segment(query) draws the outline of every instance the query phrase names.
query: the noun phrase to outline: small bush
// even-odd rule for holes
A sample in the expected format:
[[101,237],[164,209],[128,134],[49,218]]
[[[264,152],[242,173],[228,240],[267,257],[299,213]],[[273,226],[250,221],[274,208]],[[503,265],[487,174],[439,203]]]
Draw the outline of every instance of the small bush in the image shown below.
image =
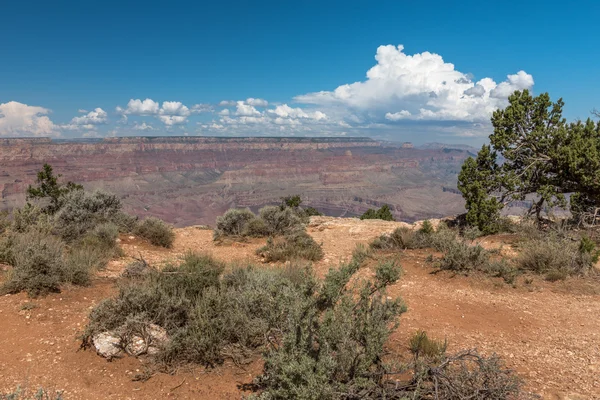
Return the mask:
[[390,234],[388,235],[383,235],[376,239],[370,244],[373,249],[412,249],[425,248],[430,246],[430,239],[431,235],[421,230],[416,231],[409,227],[399,227]]
[[426,357],[431,359],[438,360],[446,353],[447,345],[447,341],[442,342],[429,338],[426,332],[419,330],[410,338],[410,350],[414,357],[417,359],[421,357]]
[[167,248],[171,248],[175,238],[175,234],[172,229],[172,227],[168,225],[163,221],[154,217],[148,217],[139,223],[136,227],[134,231],[135,234],[147,240],[153,245]]
[[39,207],[28,204],[23,207],[15,209],[13,211],[13,217],[12,230],[16,232],[22,233],[26,231],[39,224],[43,219],[47,219],[44,215]]
[[12,245],[12,262],[13,268],[2,288],[4,293],[16,293],[25,290],[31,297],[59,291],[61,283],[65,282],[65,274],[63,262],[64,243],[58,237],[36,231],[29,231],[15,235],[14,241]]
[[379,219],[389,221],[395,221],[391,212],[389,205],[386,204],[377,210],[369,209],[360,217],[361,220],[370,219]]
[[257,217],[248,209],[230,209],[221,216],[217,217],[216,222],[216,227],[214,234],[215,239],[227,236],[243,236],[246,230],[248,223]]
[[114,224],[109,222],[98,225],[93,229],[89,232],[89,236],[93,237],[97,239],[100,247],[107,249],[111,249],[115,247],[118,236],[119,231],[118,227]]
[[579,243],[569,238],[563,238],[553,234],[549,234],[544,237],[527,241],[523,245],[517,260],[518,268],[540,274],[547,274],[549,280],[554,280],[563,279],[571,275],[585,275],[591,270],[597,255],[595,251],[595,244],[586,238],[582,239]]
[[315,208],[313,207],[307,207],[303,209],[303,210],[306,216],[310,217],[311,216],[323,216],[323,213],[322,213]]
[[124,233],[130,233],[134,231],[136,226],[138,222],[138,217],[131,215],[121,211],[111,215],[110,222],[114,223],[118,228],[119,232]]
[[268,234],[271,236],[276,236],[288,234],[304,227],[301,219],[296,212],[292,208],[288,207],[281,209],[280,207],[272,206],[266,206],[259,210],[259,216],[264,222],[267,228]]
[[266,262],[289,261],[287,260],[303,259],[311,261],[317,261],[323,258],[323,251],[321,247],[310,235],[303,231],[298,231],[287,235],[280,239],[275,239],[269,238],[265,246],[257,250],[257,254],[261,255]]
[[247,222],[243,231],[242,236],[259,237],[264,237],[270,235],[270,230],[265,221],[261,218],[255,217]]
[[484,248],[479,245],[472,246],[461,240],[456,239],[454,242],[448,243],[446,250],[440,262],[440,269],[445,270],[449,270],[457,272],[467,273],[471,271],[483,271],[487,273],[490,261],[489,253]]
[[469,226],[463,230],[462,235],[465,239],[473,241],[474,240],[482,236],[483,236],[483,232],[480,231],[478,227],[473,227]]
[[385,267],[386,271],[377,270],[376,274],[384,280],[371,282],[360,282],[357,287],[350,287],[349,283],[360,265],[351,261],[336,270],[331,270],[318,290],[316,303],[310,303],[290,313],[284,334],[270,349],[266,354],[263,374],[256,381],[262,392],[257,398],[264,399],[334,399],[365,398],[365,394],[375,392],[385,373],[385,366],[382,361],[385,342],[396,326],[395,320],[406,309],[399,300],[388,300],[384,289],[400,274]]
[[101,191],[96,191],[92,193],[88,193],[82,190],[75,190],[66,194],[62,197],[61,206],[55,214],[56,229],[59,234],[65,241],[70,242],[76,240],[99,224],[109,222],[116,215],[120,215],[121,209],[121,202],[115,195]]
[[[447,355],[443,351],[439,356],[422,360],[416,360],[412,366],[412,378],[409,382],[397,384],[393,390],[388,389],[382,398],[453,399],[498,400],[506,400],[520,398],[522,384],[515,372],[507,368],[498,356],[485,357],[472,350],[468,350],[452,355]],[[432,352],[438,350],[438,344],[432,347]]]
[[255,349],[263,345],[269,336],[283,330],[287,316],[296,304],[312,294],[306,289],[312,280],[310,273],[294,269],[295,282],[289,279],[285,272],[259,270],[251,267],[235,269],[223,277],[224,265],[208,256],[188,252],[178,266],[171,266],[161,271],[152,270],[144,276],[121,286],[118,296],[100,303],[92,312],[83,342],[89,345],[92,335],[109,330],[115,330],[124,337],[133,333],[140,326],[150,323],[158,324],[166,329],[171,339],[156,356],[157,361],[170,365],[182,363],[197,363],[207,365],[219,364],[229,357],[241,362]]
[[4,233],[12,224],[9,218],[9,215],[8,211],[0,211],[0,235],[4,234]]
[[424,220],[419,230],[419,232],[420,232],[426,235],[430,235],[434,233],[436,231],[435,230],[432,224],[429,220]]

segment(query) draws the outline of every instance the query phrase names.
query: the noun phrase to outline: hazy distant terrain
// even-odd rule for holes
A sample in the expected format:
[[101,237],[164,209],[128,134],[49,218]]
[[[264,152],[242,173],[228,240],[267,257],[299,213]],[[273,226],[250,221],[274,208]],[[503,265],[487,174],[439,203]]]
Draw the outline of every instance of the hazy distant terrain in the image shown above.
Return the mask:
[[369,208],[389,203],[397,219],[407,221],[455,214],[463,211],[463,200],[456,190],[457,174],[464,159],[470,155],[468,146],[445,145],[435,144],[418,148],[392,146],[366,138],[248,138],[163,137],[159,138],[114,138],[97,141],[51,141],[47,139],[4,139],[0,144],[0,209],[23,205],[26,186],[35,181],[35,174],[46,161],[67,179],[82,183],[89,188],[101,188],[120,194],[128,211],[141,216],[153,214],[179,226],[195,224],[214,224],[215,218],[231,207],[249,207],[253,209],[277,202],[281,196],[300,193],[305,203],[333,216],[348,216],[359,215]]

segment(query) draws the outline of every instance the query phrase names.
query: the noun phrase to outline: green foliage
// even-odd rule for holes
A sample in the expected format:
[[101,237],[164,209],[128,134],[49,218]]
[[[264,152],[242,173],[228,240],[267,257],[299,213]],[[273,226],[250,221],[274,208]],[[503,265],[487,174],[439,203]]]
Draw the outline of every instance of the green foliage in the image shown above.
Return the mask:
[[[459,187],[466,201],[468,223],[478,227],[485,234],[497,231],[496,225],[500,209],[506,204],[515,200],[524,200],[527,195],[534,195],[536,199],[529,211],[529,215],[535,215],[539,222],[546,207],[567,206],[565,193],[574,193],[571,199],[571,209],[576,217],[600,204],[600,122],[596,124],[590,119],[584,122],[579,121],[568,124],[562,117],[563,100],[552,103],[547,93],[534,97],[526,90],[516,92],[509,97],[509,105],[504,109],[495,111],[492,118],[494,133],[490,135],[490,145],[482,147],[476,159],[466,160],[459,176]],[[498,156],[502,156],[502,162],[498,162]]]
[[30,185],[27,190],[27,200],[41,200],[46,202],[47,204],[44,208],[44,213],[53,214],[61,208],[61,202],[63,196],[74,191],[78,191],[83,190],[83,186],[68,181],[65,185],[61,185],[58,181],[61,175],[54,175],[53,169],[49,164],[44,164],[42,170],[38,172],[37,177],[38,186],[34,187]]
[[496,177],[498,173],[497,159],[496,152],[491,151],[490,145],[484,145],[478,154],[477,159],[468,158],[462,166],[461,171],[458,177],[458,189],[462,192],[465,199],[467,212],[466,219],[469,225],[478,227],[483,233],[488,234],[497,232],[497,222],[500,216],[500,211],[502,204],[498,202],[497,198],[489,195],[497,190],[499,183]]
[[79,240],[73,243],[65,261],[69,275],[68,281],[74,284],[84,285],[89,283],[91,271],[99,270],[105,268],[108,261],[119,254],[119,249],[116,243],[118,232],[118,228],[113,223],[105,223],[97,226],[85,235]]
[[12,224],[9,218],[9,214],[8,211],[0,211],[0,235],[2,235]]
[[215,240],[216,239],[227,236],[242,236],[246,231],[247,224],[256,217],[252,211],[246,208],[247,209],[230,209],[223,215],[216,218],[216,227],[214,233]]
[[579,251],[582,257],[589,257],[589,263],[593,264],[597,263],[600,257],[600,250],[598,250],[595,242],[587,236],[583,236],[580,240],[579,247]]
[[419,230],[422,234],[429,235],[433,234],[435,231],[435,230],[432,224],[429,220],[424,220]]
[[[288,207],[284,201],[281,206],[266,206],[260,209],[258,216],[254,215],[249,209],[232,209],[227,211],[224,215],[217,218],[217,225],[214,234],[215,240],[228,236],[235,237],[257,237],[289,235],[298,230],[299,231],[303,230],[305,221],[308,218],[303,209],[298,208]],[[287,200],[291,204],[295,204],[294,198]]]
[[175,237],[172,227],[167,224],[163,221],[154,217],[149,217],[138,223],[134,231],[135,234],[147,240],[153,245],[168,248],[172,247]]
[[460,240],[455,240],[448,248],[444,254],[439,265],[440,269],[466,273],[476,270],[481,271],[485,271],[490,261],[488,252],[479,245],[472,246]]
[[300,195],[295,195],[291,196],[283,197],[281,199],[281,209],[288,208],[298,208],[302,202]]
[[358,263],[352,261],[339,269],[330,271],[316,297],[317,303],[309,302],[303,307],[290,313],[284,335],[266,354],[263,374],[256,381],[263,391],[258,397],[262,399],[308,399],[361,398],[356,395],[344,395],[377,388],[386,368],[382,360],[385,342],[395,327],[396,318],[406,309],[400,301],[387,299],[384,288],[400,275],[390,264],[379,267],[376,273],[383,280],[375,282],[363,282],[353,290],[347,286],[358,267]]
[[66,272],[63,261],[64,243],[57,237],[37,231],[27,231],[29,232],[16,234],[11,247],[13,269],[10,272],[7,280],[2,287],[2,293],[17,293],[24,290],[31,296],[37,296],[59,291],[61,283],[65,281]]
[[595,250],[596,246],[591,240],[585,237],[581,239],[579,243],[569,238],[561,237],[555,234],[550,234],[526,241],[522,246],[517,262],[520,269],[546,275],[549,280],[553,280],[564,279],[569,276],[574,275],[585,275],[591,271],[598,258],[598,252]]
[[43,221],[50,222],[50,218],[45,214],[41,211],[43,210],[38,207],[27,203],[24,207],[15,209],[13,211],[13,222],[11,227],[13,231],[22,233],[39,224]]
[[306,207],[305,209],[304,207],[304,212],[308,217],[313,216],[323,216],[323,213],[319,212],[316,208],[312,207]]
[[409,345],[410,351],[417,360],[421,357],[426,357],[435,360],[439,360],[445,355],[448,344],[446,340],[442,342],[429,338],[425,331],[419,330],[411,337]]
[[376,210],[368,209],[360,218],[361,220],[370,219],[379,219],[389,221],[395,221],[391,212],[389,205],[385,204],[380,208]]
[[376,249],[400,250],[409,249],[415,249],[431,247],[431,238],[436,233],[426,233],[429,231],[421,229],[416,231],[412,228],[403,226],[396,229],[390,234],[384,234],[370,243],[371,248]]
[[261,255],[268,262],[286,261],[300,259],[315,261],[322,259],[323,255],[323,251],[320,245],[307,233],[301,230],[297,230],[288,234],[278,239],[269,238],[266,245],[257,250],[257,254]]
[[172,266],[160,271],[153,270],[143,277],[122,285],[118,295],[99,304],[91,313],[83,342],[89,345],[92,335],[109,330],[115,330],[123,336],[145,324],[154,323],[166,328],[170,338],[168,343],[156,356],[157,361],[171,365],[190,362],[206,365],[217,365],[229,357],[241,363],[255,349],[263,345],[269,336],[275,335],[283,329],[289,313],[310,298],[314,281],[309,270],[290,267],[284,271],[261,270],[250,267],[233,269],[230,273],[223,275],[224,265],[208,256],[188,253],[178,266]]
[[282,209],[274,206],[266,206],[259,210],[259,218],[265,222],[269,236],[275,236],[288,234],[296,230],[302,229],[304,227],[301,219],[293,209],[288,207]]
[[116,195],[100,191],[89,193],[82,190],[78,190],[64,194],[61,201],[62,205],[55,213],[54,218],[56,231],[65,241],[70,242],[79,238],[99,224],[111,222],[114,216],[122,216],[121,203]]

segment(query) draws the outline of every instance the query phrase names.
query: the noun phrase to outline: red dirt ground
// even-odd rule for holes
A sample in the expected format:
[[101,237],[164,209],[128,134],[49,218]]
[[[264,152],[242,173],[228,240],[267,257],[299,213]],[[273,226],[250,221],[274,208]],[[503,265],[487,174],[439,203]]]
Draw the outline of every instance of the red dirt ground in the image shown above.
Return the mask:
[[[527,381],[527,389],[550,399],[600,399],[600,283],[586,279],[572,279],[559,283],[549,283],[537,278],[527,285],[521,278],[514,287],[499,280],[482,277],[453,276],[445,273],[431,274],[432,267],[425,261],[428,251],[406,251],[398,257],[405,272],[399,282],[390,289],[389,295],[403,297],[409,311],[401,316],[399,329],[392,336],[388,347],[393,353],[404,354],[409,336],[417,329],[425,329],[432,337],[449,339],[450,351],[474,347],[486,354],[497,353]],[[53,390],[62,390],[66,399],[239,399],[245,394],[238,389],[238,384],[251,382],[261,369],[260,359],[243,368],[229,363],[212,370],[181,370],[172,375],[158,373],[145,382],[133,381],[132,377],[145,370],[143,364],[135,358],[127,357],[109,362],[89,350],[79,350],[79,337],[92,306],[116,292],[116,279],[132,256],[142,256],[151,263],[174,260],[188,249],[213,253],[215,257],[228,261],[261,262],[253,251],[264,242],[260,240],[215,246],[211,231],[191,227],[177,230],[177,238],[173,250],[159,249],[127,236],[121,238],[121,245],[127,257],[111,262],[108,269],[99,274],[90,287],[66,287],[63,292],[38,299],[30,299],[24,294],[0,296],[0,394],[20,386],[35,389],[41,386]],[[349,257],[357,243],[364,243],[402,224],[379,221],[361,221],[353,219],[314,218],[308,231],[325,249],[325,259],[315,265],[316,273],[322,277],[330,267],[337,265],[340,259]],[[511,236],[486,237],[485,247],[505,246],[503,251],[510,252]],[[33,304],[35,308],[23,309],[25,304]],[[360,273],[370,274],[370,266]]]

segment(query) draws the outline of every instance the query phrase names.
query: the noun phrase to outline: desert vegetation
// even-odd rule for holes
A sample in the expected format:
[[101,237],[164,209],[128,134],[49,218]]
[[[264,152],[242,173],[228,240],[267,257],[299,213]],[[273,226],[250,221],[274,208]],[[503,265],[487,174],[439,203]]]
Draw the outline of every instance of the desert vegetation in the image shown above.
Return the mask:
[[378,209],[369,209],[364,213],[360,217],[361,220],[370,219],[379,219],[389,221],[395,221],[390,209],[389,205],[385,204]]
[[17,387],[15,390],[10,393],[0,393],[0,400],[65,400],[61,392],[54,392],[46,390],[42,388],[32,391],[25,389],[21,387]]
[[517,91],[509,97],[509,105],[504,109],[495,110],[491,120],[495,131],[489,136],[490,144],[483,146],[475,158],[467,158],[458,177],[458,187],[466,201],[466,221],[471,225],[476,226],[484,233],[498,232],[498,222],[501,209],[512,201],[532,200],[527,214],[534,217],[538,223],[555,207],[569,208],[576,224],[586,224],[600,206],[600,122],[595,123],[591,119],[569,123],[562,117],[563,100],[552,102],[547,92],[534,97],[527,91]]
[[26,291],[31,297],[59,291],[63,284],[89,285],[92,271],[104,268],[109,260],[120,254],[117,240],[119,232],[134,232],[154,244],[169,247],[174,237],[171,228],[158,219],[148,219],[141,222],[122,211],[121,201],[115,195],[101,191],[86,192],[81,185],[70,182],[62,184],[59,175],[55,175],[51,166],[45,164],[37,177],[37,186],[27,188],[27,205],[3,216],[2,230],[0,234],[0,261],[12,266],[0,290],[5,293]]
[[262,256],[266,262],[287,261],[298,259],[317,261],[323,257],[323,252],[321,247],[311,236],[306,233],[306,225],[309,221],[310,216],[319,215],[318,211],[310,208],[304,209],[299,206],[302,202],[300,196],[283,197],[280,206],[266,206],[260,209],[257,216],[250,209],[230,209],[223,215],[217,218],[214,234],[214,240],[222,240],[226,238],[242,239],[248,237],[260,238],[268,237],[266,245],[257,250],[257,254]]
[[[107,332],[119,338],[119,346],[126,352],[132,337],[147,338],[149,329],[155,324],[166,330],[169,339],[157,346],[154,352],[149,352],[156,368],[168,368],[189,363],[216,366],[228,359],[243,363],[263,353],[264,370],[250,386],[256,399],[339,399],[358,398],[373,399],[396,398],[439,398],[436,393],[477,398],[509,399],[520,393],[521,381],[495,357],[486,358],[473,350],[446,354],[446,345],[439,344],[422,332],[410,344],[413,357],[409,363],[402,363],[387,354],[386,343],[391,333],[397,329],[400,315],[407,310],[402,300],[388,297],[385,289],[399,280],[401,268],[395,261],[382,261],[377,264],[373,279],[357,279],[356,274],[369,256],[366,248],[360,247],[350,261],[330,270],[322,281],[316,278],[309,264],[291,263],[280,269],[262,269],[252,266],[227,265],[207,255],[187,253],[178,264],[129,278],[121,285],[117,296],[106,300],[93,309],[84,337],[84,346],[91,346],[97,336]],[[399,373],[408,378],[400,381],[396,378]]]

